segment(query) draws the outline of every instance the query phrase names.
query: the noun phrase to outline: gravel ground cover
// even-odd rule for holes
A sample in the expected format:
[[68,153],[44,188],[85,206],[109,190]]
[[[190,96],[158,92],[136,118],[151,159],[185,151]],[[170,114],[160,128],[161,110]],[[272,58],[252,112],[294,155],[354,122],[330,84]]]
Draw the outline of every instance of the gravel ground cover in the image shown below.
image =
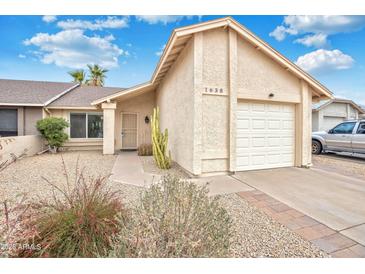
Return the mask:
[[[4,171],[0,173],[0,200],[11,199],[20,194],[26,193],[28,198],[32,199],[43,198],[47,198],[51,193],[51,187],[43,178],[47,179],[51,182],[59,186],[65,185],[66,181],[62,162],[64,161],[71,183],[75,180],[77,161],[79,170],[84,170],[84,175],[88,177],[109,176],[116,158],[114,155],[104,155],[99,151],[76,151],[74,152],[65,152],[54,154],[44,154],[31,157],[27,157],[18,161],[7,167]],[[113,189],[120,191],[122,197],[136,197],[136,188],[122,184],[113,183],[109,184]]]
[[174,162],[172,162],[171,168],[167,170],[162,170],[157,167],[153,158],[153,156],[140,156],[140,160],[141,160],[144,172],[157,175],[165,175],[169,174],[182,178],[190,178],[190,177],[179,165]]
[[236,194],[229,194],[221,197],[221,201],[233,219],[236,234],[231,251],[232,257],[270,257],[275,258],[298,257],[307,257],[311,258],[316,257],[328,257],[328,255],[309,242],[276,221],[258,209],[250,205]]
[[361,179],[365,179],[365,159],[347,157],[345,156],[340,156],[329,154],[325,154],[323,155],[313,155],[312,162],[313,160],[313,167],[323,169],[329,171],[338,173],[343,175],[355,177]]
[[[222,205],[226,208],[233,220],[236,232],[236,236],[233,240],[231,252],[231,257],[326,257],[327,255],[309,242],[305,240],[276,221],[258,209],[252,206],[235,194],[228,194],[220,197]],[[16,162],[0,173],[0,200],[12,198],[21,193],[26,193],[30,198],[39,196],[45,198],[51,194],[51,188],[41,177],[49,178],[53,183],[62,184],[65,182],[62,166],[62,156],[65,163],[71,179],[75,173],[75,168],[78,157],[79,159],[79,167],[84,168],[86,176],[105,176],[109,175],[112,169],[116,156],[107,156],[103,155],[99,152],[86,151],[84,152],[69,152],[57,154],[46,154],[22,159]],[[133,203],[137,200],[142,189],[131,185],[113,182],[109,182],[113,189],[120,191],[121,198],[128,204]],[[141,157],[145,167],[148,171],[153,172],[155,168],[152,157]],[[170,170],[183,177],[187,175],[176,166]]]

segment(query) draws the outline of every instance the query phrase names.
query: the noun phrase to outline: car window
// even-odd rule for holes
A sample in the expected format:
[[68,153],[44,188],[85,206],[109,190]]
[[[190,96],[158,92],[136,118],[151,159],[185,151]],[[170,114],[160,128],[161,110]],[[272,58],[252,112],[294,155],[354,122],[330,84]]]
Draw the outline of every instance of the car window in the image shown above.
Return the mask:
[[358,128],[357,133],[358,134],[365,134],[365,122],[361,122]]
[[355,126],[356,122],[345,122],[347,123],[342,123],[338,125],[333,129],[333,133],[336,134],[352,134],[352,132]]

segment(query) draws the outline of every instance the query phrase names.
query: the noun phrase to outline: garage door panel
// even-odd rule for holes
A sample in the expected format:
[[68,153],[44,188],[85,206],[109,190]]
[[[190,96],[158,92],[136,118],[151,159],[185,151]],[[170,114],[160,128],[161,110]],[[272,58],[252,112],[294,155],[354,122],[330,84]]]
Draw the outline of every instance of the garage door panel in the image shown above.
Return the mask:
[[[250,123],[249,119],[245,118],[247,119],[238,119],[237,128],[238,129],[247,129],[245,130],[249,129],[249,125]],[[246,116],[247,118],[247,113]]]
[[249,146],[249,139],[247,138],[237,138],[237,141],[236,142],[238,147],[243,148],[248,148]]
[[[252,103],[251,106],[251,110],[254,112],[265,113],[265,104],[257,103]],[[250,109],[249,107],[248,109]]]
[[236,151],[237,157],[236,165],[238,171],[247,170],[281,167],[294,165],[295,127],[295,114],[294,105],[262,103],[238,102],[237,128]]

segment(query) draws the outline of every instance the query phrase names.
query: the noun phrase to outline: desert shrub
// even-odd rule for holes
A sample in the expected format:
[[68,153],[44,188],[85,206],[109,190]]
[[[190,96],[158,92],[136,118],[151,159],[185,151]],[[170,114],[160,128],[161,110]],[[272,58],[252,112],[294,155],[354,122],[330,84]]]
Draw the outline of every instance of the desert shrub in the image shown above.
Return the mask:
[[120,226],[116,215],[126,212],[118,198],[117,192],[112,191],[106,186],[107,178],[85,178],[82,171],[77,176],[72,186],[66,174],[67,182],[62,188],[46,180],[52,187],[53,194],[51,199],[41,201],[38,205],[42,209],[38,211],[39,217],[33,222],[37,232],[36,236],[28,240],[27,244],[32,244],[36,246],[41,246],[40,250],[23,251],[18,254],[19,257],[88,257],[105,256],[111,248],[113,238],[119,231]]
[[49,117],[41,120],[37,121],[37,126],[36,124],[38,130],[46,140],[47,141],[49,146],[53,151],[57,151],[58,148],[62,146],[65,141],[68,140],[68,136],[64,131],[68,126],[69,128],[69,124],[64,118],[54,117]]
[[227,257],[232,235],[232,222],[227,212],[220,204],[217,198],[208,197],[208,191],[206,187],[199,187],[193,183],[169,176],[165,176],[160,183],[152,185],[149,189],[143,192],[140,202],[132,212],[131,217],[126,223],[124,218],[121,222],[123,227],[111,256],[123,257]]
[[33,225],[33,219],[35,218],[34,209],[27,199],[26,195],[18,195],[12,199],[2,201],[0,207],[0,258],[7,257],[14,257],[20,250],[27,249],[37,249],[40,247],[27,245],[22,245],[21,243],[35,236],[36,232]]
[[150,144],[141,144],[138,148],[138,155],[141,156],[152,156],[152,145]]

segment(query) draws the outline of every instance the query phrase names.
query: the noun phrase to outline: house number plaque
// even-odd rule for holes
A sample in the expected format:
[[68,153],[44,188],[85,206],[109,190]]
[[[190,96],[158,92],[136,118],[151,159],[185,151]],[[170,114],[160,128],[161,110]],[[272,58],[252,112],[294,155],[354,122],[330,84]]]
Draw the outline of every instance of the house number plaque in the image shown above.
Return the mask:
[[221,95],[226,95],[225,89],[221,87],[205,87],[203,91],[204,94]]

